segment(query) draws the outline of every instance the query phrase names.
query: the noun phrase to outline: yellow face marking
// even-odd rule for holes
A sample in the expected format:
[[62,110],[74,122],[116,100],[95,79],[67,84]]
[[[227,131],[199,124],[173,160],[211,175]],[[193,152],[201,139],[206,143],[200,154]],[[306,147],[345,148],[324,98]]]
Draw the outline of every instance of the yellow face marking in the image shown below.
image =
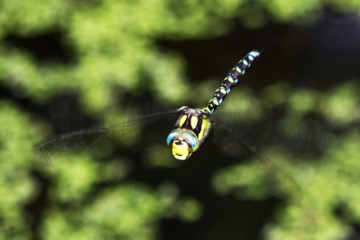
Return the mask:
[[190,124],[193,130],[194,129],[195,129],[198,123],[198,117],[194,116],[192,116],[190,120]]
[[183,114],[185,115],[182,115],[180,120],[179,123],[179,127],[182,127],[185,122],[187,118],[187,115]]
[[179,160],[186,160],[189,156],[191,154],[189,150],[188,146],[185,142],[181,141],[176,142],[174,141],[172,145],[172,153],[175,158]]

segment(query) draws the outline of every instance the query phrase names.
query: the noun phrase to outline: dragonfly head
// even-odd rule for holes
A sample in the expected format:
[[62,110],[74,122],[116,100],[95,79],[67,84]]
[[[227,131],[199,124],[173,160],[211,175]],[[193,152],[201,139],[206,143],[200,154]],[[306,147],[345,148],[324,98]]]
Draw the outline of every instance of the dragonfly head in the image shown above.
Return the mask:
[[194,152],[199,148],[199,141],[196,135],[192,131],[185,129],[175,129],[168,135],[167,139],[167,143],[169,146],[170,144],[172,149],[172,153],[175,158],[179,160],[185,160],[189,158],[192,154]]

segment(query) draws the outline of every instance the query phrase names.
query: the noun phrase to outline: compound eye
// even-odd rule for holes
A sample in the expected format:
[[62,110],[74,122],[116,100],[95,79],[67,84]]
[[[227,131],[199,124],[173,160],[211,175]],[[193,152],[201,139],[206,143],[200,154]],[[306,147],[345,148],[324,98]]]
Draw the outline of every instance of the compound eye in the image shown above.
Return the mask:
[[166,141],[168,146],[169,145],[170,145],[173,140],[179,138],[177,137],[181,136],[181,133],[182,131],[178,129],[176,129],[172,131],[168,136]]
[[199,143],[198,138],[193,134],[189,132],[184,132],[183,135],[184,141],[193,149],[197,148],[197,147]]

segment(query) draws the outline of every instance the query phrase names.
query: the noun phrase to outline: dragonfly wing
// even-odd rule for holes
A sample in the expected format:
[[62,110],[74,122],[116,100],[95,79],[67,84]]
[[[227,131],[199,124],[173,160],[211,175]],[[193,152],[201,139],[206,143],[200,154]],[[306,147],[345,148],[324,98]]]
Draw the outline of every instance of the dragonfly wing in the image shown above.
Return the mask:
[[[276,160],[266,154],[262,153],[258,147],[257,140],[262,137],[257,134],[252,135],[250,138],[244,135],[236,128],[224,123],[224,122],[219,119],[215,118],[214,119],[216,126],[214,135],[216,143],[221,145],[225,152],[229,155],[237,158],[240,156],[254,160],[258,163],[264,171],[263,172],[266,179],[276,180],[276,184],[280,183],[281,190],[290,187],[295,194],[292,196],[293,200],[298,201],[301,197],[302,193],[301,188],[298,184]],[[267,180],[260,185],[267,187],[270,182]],[[257,129],[259,134],[262,130]],[[271,190],[269,188],[267,191]]]
[[38,148],[38,158],[41,160],[51,160],[54,156],[72,151],[77,151],[81,150],[90,151],[98,146],[105,146],[110,141],[116,141],[120,145],[124,146],[122,149],[124,154],[127,154],[135,149],[140,149],[154,144],[161,143],[165,144],[167,135],[171,130],[178,115],[178,110],[172,110],[170,111],[155,113],[139,117],[129,121],[120,123],[107,127],[103,127],[84,130],[63,135],[49,140],[41,144]]

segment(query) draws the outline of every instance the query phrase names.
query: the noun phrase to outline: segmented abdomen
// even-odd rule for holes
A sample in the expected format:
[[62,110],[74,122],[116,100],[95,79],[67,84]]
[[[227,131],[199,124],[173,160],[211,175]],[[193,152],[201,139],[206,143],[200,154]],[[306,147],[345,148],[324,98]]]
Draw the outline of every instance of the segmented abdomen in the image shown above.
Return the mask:
[[237,65],[232,69],[222,82],[220,86],[215,92],[213,96],[210,100],[207,107],[204,110],[208,111],[209,113],[213,113],[222,102],[229,93],[233,86],[236,85],[240,77],[245,74],[245,70],[251,66],[251,63],[261,54],[257,51],[252,51],[239,61]]

